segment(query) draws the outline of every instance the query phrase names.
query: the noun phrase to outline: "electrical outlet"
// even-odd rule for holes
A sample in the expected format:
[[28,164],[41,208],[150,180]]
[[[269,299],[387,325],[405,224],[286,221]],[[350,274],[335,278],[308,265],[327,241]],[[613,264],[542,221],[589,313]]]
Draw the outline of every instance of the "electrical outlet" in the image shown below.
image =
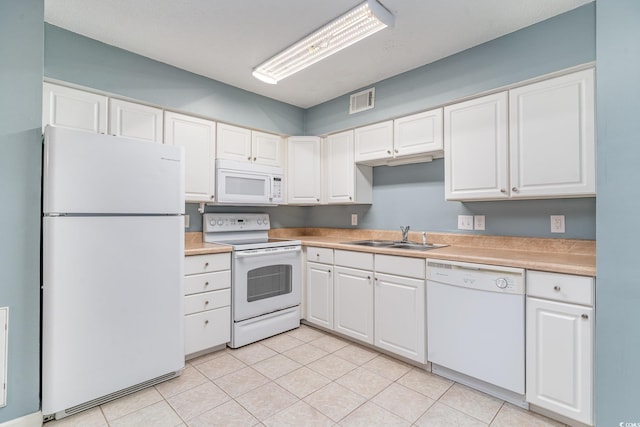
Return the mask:
[[473,230],[473,225],[474,219],[472,215],[458,215],[458,229],[461,230]]
[[475,215],[474,218],[474,229],[477,230],[485,230],[485,215]]
[[351,225],[353,226],[357,226],[358,224],[358,215],[356,213],[352,213],[354,214],[351,214]]
[[184,226],[185,228],[189,228],[190,224],[190,215],[186,214],[184,216]]
[[552,215],[550,216],[551,228],[551,233],[565,233],[565,216],[563,215]]

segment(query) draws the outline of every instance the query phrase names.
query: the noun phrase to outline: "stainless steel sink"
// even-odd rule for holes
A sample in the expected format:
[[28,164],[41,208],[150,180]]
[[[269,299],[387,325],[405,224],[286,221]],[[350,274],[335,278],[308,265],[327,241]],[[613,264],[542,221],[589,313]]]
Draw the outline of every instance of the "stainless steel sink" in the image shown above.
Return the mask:
[[424,244],[412,242],[393,241],[387,240],[360,240],[358,241],[343,242],[344,244],[348,244],[361,246],[378,247],[423,251],[434,249],[447,246],[448,245],[434,244]]

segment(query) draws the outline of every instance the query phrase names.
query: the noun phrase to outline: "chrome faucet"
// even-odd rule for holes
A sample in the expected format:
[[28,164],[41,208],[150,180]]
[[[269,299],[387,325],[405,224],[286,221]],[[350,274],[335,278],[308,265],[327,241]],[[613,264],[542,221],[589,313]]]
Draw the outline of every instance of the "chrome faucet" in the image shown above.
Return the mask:
[[400,227],[402,234],[402,242],[407,242],[408,240],[408,234],[410,227],[411,226],[400,226]]

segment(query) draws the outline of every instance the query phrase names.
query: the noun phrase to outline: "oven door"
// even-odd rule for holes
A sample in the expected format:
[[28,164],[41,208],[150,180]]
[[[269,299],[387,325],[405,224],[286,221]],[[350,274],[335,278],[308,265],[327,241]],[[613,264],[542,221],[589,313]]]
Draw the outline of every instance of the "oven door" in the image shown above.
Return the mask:
[[236,322],[301,304],[301,246],[286,246],[288,247],[269,248],[239,251],[234,251],[232,296],[233,302],[232,308],[233,320]]

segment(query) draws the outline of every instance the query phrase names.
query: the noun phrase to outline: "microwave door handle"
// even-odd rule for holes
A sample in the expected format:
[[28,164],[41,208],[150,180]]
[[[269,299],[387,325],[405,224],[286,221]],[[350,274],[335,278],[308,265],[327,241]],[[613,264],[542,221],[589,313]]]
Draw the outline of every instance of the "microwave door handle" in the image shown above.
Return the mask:
[[269,184],[268,188],[269,194],[269,200],[270,202],[273,201],[273,193],[272,195],[274,182],[273,180],[273,176],[269,176]]

